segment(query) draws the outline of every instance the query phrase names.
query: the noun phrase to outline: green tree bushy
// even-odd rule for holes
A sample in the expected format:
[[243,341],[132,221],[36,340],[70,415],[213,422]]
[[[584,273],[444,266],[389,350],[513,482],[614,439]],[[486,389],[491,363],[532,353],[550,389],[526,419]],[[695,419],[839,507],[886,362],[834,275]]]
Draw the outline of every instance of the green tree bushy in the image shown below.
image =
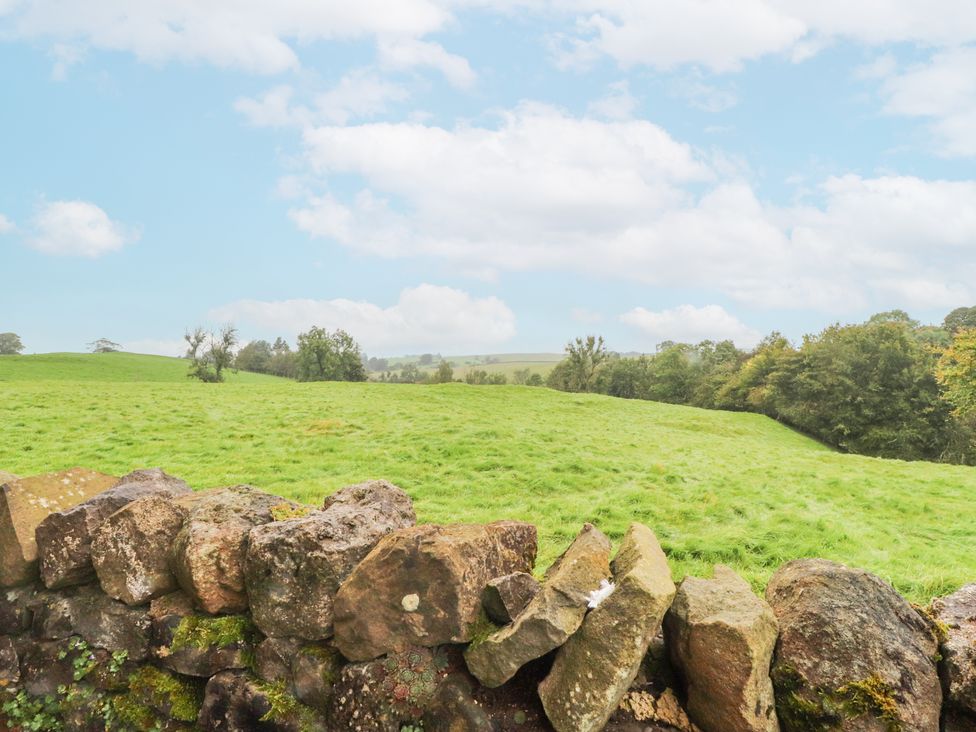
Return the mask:
[[298,336],[297,376],[300,381],[365,381],[367,376],[359,346],[349,333],[341,329],[331,332],[319,327],[314,327]]

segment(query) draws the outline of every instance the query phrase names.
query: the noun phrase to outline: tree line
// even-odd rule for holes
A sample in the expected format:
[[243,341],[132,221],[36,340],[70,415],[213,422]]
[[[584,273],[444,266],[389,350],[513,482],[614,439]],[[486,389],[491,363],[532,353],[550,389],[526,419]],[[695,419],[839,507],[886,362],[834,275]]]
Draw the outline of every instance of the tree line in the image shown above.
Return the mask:
[[875,456],[976,464],[976,309],[957,308],[938,326],[922,325],[900,310],[876,314],[862,324],[831,326],[795,345],[778,333],[771,333],[749,352],[737,348],[732,342],[662,343],[655,354],[626,359],[608,350],[601,336],[577,338],[566,346],[566,357],[550,373],[546,385],[563,391],[600,393],[625,398],[651,400],[706,408],[763,413],[841,450]]

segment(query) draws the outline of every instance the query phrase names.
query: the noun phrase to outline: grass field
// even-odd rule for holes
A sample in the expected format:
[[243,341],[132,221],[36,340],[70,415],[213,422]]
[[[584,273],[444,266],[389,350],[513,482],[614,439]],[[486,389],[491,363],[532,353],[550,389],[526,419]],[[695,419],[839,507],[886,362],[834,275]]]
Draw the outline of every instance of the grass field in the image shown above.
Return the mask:
[[159,466],[199,487],[246,483],[312,504],[342,485],[374,477],[388,478],[408,490],[424,522],[486,521],[504,518],[526,519],[540,526],[542,567],[562,549],[584,521],[592,521],[616,541],[632,519],[646,522],[657,532],[676,575],[709,573],[712,563],[730,563],[759,587],[777,566],[792,558],[821,555],[875,571],[918,602],[976,579],[976,470],[965,467],[891,461],[838,454],[759,415],[730,413],[588,395],[572,395],[539,388],[316,383],[306,384],[248,375],[218,386],[187,382],[182,361],[121,354],[102,356],[0,357],[0,469],[25,474],[83,465],[118,475],[138,467]]

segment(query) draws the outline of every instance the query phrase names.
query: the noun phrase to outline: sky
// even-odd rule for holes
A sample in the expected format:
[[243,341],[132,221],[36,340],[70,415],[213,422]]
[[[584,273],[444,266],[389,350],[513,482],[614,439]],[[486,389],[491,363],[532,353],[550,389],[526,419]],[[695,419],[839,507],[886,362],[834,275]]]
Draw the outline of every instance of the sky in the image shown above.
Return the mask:
[[279,0],[0,0],[0,331],[18,332],[29,352],[74,351],[103,336],[137,352],[178,355],[185,330],[234,323],[244,340],[294,336],[313,325],[349,330],[368,354],[556,352],[575,335],[602,333],[613,350],[651,352],[659,342],[731,339],[746,349],[775,329],[792,338],[898,307],[927,323],[976,300],[976,7],[972,0],[682,0]]

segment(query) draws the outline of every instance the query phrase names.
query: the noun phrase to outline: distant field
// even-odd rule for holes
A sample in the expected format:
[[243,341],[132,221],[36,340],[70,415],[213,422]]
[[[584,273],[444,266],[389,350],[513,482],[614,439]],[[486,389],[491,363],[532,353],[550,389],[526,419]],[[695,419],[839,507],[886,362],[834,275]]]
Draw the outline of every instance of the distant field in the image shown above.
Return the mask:
[[541,568],[553,559],[585,521],[592,521],[617,541],[631,520],[645,521],[658,533],[676,575],[708,573],[717,561],[733,565],[759,587],[779,564],[796,557],[824,556],[876,571],[913,599],[921,602],[976,578],[976,472],[972,468],[881,460],[835,453],[765,417],[512,386],[494,387],[316,383],[310,384],[241,375],[232,384],[208,385],[186,381],[181,361],[118,354],[101,357],[69,355],[0,358],[0,469],[25,474],[82,465],[117,474],[139,467],[160,466],[199,487],[246,483],[312,504],[342,485],[374,477],[389,478],[413,496],[420,519],[426,522],[485,521],[510,517],[532,521],[541,528]]
[[[453,364],[455,379],[462,379],[470,370],[483,370],[490,373],[504,373],[510,380],[515,371],[527,368],[545,378],[554,366],[563,358],[565,354],[545,353],[530,353],[526,354],[494,354],[490,356],[491,362],[486,362],[486,355],[443,356],[445,360]],[[421,371],[434,372],[441,361],[435,360],[432,364],[421,366],[419,362],[419,356],[389,358],[390,370],[398,371],[411,362],[417,364]],[[376,378],[378,373],[370,373],[371,378]]]

